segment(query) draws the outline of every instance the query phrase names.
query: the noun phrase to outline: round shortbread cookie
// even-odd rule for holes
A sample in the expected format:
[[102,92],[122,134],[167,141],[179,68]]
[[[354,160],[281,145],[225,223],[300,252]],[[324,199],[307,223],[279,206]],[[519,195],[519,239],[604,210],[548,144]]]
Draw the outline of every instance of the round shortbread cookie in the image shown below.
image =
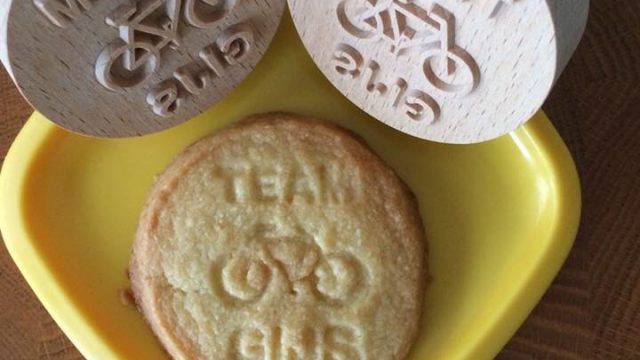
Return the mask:
[[268,114],[255,116],[200,141],[188,148],[157,178],[142,213],[133,249],[129,272],[137,304],[165,348],[176,359],[303,359],[307,360],[404,359],[416,339],[423,300],[426,272],[424,231],[415,199],[400,179],[361,141],[335,125],[287,114]]

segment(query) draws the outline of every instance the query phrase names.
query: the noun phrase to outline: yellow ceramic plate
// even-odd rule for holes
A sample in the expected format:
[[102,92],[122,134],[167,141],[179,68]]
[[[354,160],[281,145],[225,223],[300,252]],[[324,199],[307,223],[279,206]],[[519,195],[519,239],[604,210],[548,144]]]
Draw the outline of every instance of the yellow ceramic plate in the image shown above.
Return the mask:
[[57,128],[36,113],[26,124],[7,157],[0,180],[0,227],[11,255],[43,304],[78,348],[88,359],[165,359],[165,355],[140,316],[132,308],[122,305],[117,292],[128,285],[125,270],[139,211],[152,180],[179,150],[210,132],[251,113],[286,110],[330,119],[362,135],[411,187],[419,200],[429,241],[429,265],[432,277],[427,293],[420,337],[410,359],[487,359],[496,354],[518,328],[555,276],[572,245],[578,224],[580,205],[579,183],[570,154],[549,121],[542,112],[520,130],[492,142],[469,146],[443,145],[422,141],[402,134],[367,116],[341,96],[318,72],[304,50],[287,18],[268,54],[255,71],[230,97],[203,115],[176,128],[155,135],[123,140],[99,140],[74,135]]

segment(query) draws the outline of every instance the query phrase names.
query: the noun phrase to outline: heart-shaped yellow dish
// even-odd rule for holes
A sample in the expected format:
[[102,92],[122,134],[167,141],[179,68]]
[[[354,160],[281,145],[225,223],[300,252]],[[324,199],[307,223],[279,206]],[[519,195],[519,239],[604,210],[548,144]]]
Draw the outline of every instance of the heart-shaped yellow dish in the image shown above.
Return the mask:
[[569,152],[543,112],[516,132],[485,144],[462,146],[431,143],[404,135],[367,116],[346,100],[322,76],[303,49],[289,18],[285,20],[270,50],[253,74],[223,102],[184,125],[154,135],[123,140],[98,140],[71,134],[55,127],[37,113],[30,119],[7,156],[0,180],[0,227],[9,251],[35,293],[76,346],[89,359],[163,359],[167,357],[142,318],[133,307],[122,305],[119,292],[129,286],[125,272],[138,216],[152,180],[182,148],[218,128],[250,114],[269,111],[288,111],[329,119],[358,133],[406,181],[418,198],[429,243],[429,279],[420,336],[409,359],[489,359],[497,353],[524,320],[549,285],[571,248],[578,226],[580,210],[580,189],[577,174]]

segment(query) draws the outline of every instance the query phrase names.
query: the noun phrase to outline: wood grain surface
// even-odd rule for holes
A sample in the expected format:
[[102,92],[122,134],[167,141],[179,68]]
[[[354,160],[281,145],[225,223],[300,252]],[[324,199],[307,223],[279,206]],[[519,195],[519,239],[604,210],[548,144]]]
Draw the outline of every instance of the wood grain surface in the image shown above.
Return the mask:
[[[545,359],[640,359],[640,25],[640,0],[592,0],[592,10],[585,38],[544,108],[566,141],[575,158],[582,181],[584,203],[582,225],[573,251],[554,283],[527,321],[498,357],[506,360]],[[45,359],[68,360],[82,358],[56,326],[31,292],[2,245],[0,254],[0,359]],[[31,110],[21,99],[3,71],[0,77],[0,153],[2,159],[12,140]]]

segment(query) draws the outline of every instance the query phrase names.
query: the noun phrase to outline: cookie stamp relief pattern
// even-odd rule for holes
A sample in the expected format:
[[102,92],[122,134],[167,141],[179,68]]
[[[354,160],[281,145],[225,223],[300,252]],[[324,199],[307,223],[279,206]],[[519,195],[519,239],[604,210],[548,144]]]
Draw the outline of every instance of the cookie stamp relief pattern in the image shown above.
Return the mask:
[[[312,4],[303,0],[288,0],[297,29],[314,60],[327,78],[350,100],[376,118],[395,128],[420,138],[451,143],[473,143],[492,139],[513,130],[524,123],[539,109],[576,46],[586,23],[587,0],[570,0],[549,4],[549,0],[330,0]],[[312,31],[321,24],[325,31]],[[572,36],[557,36],[561,32],[566,32]]]
[[321,327],[311,327],[293,328],[285,326],[273,326],[255,327],[239,330],[231,336],[229,358],[235,360],[257,360],[290,359],[320,360],[335,359],[343,359],[356,360],[365,359],[362,348],[362,331],[358,328],[342,325],[329,325]]
[[[362,1],[365,5],[352,11],[352,15],[347,14],[347,3],[352,0],[344,0],[338,4],[337,16],[343,29],[358,40],[388,43],[390,53],[398,57],[413,51],[420,53],[421,61],[425,80],[434,88],[443,92],[465,95],[473,91],[480,81],[481,75],[474,58],[455,43],[455,17],[444,8],[436,4],[429,10],[425,9],[414,3],[400,0],[370,1]],[[363,78],[365,90],[375,92],[382,96],[391,96],[394,109],[401,105],[407,108],[405,114],[411,120],[433,123],[439,119],[441,111],[440,106],[427,90],[408,89],[408,80],[399,76],[391,86],[376,81],[382,68],[376,60],[370,60],[365,64],[361,52],[345,43],[339,44],[334,56],[336,72],[357,79]],[[462,82],[456,83],[456,72],[466,72]]]
[[[166,2],[162,0],[155,0],[145,3],[126,2],[105,19],[107,24],[117,29],[120,36],[103,50],[96,61],[96,77],[105,88],[115,91],[121,91],[144,84],[162,65],[162,52],[167,46],[172,50],[179,49],[181,42],[179,35],[182,17],[191,26],[204,29],[214,27],[234,8],[235,0],[218,1],[206,0],[213,8],[205,14],[196,11],[196,0],[177,0]],[[152,87],[145,99],[155,114],[165,117],[174,114],[186,96],[197,96],[210,85],[213,77],[224,76],[227,67],[241,63],[252,49],[253,33],[251,27],[240,23],[223,30],[214,43],[198,51],[199,60],[193,61],[179,68],[172,74],[172,78]]]
[[[256,1],[220,0],[7,0],[10,14],[6,31],[7,49],[0,49],[0,56],[25,97],[48,118],[68,129],[86,134],[113,137],[137,135],[156,131],[178,124],[202,112],[232,90],[253,68],[264,53],[276,30],[284,9],[285,0],[260,0]],[[40,44],[38,51],[32,51],[33,44]]]
[[[239,161],[235,163],[218,166],[212,176],[218,182],[226,202],[233,203],[259,204],[280,203],[292,203],[298,201],[310,204],[321,205],[339,205],[358,200],[364,195],[359,170],[355,169],[348,171],[336,160],[315,164],[309,163],[300,158],[291,164],[267,165]],[[333,187],[329,184],[341,181],[342,187]]]
[[[310,304],[317,310],[325,307],[331,311],[345,308],[356,309],[365,302],[370,274],[365,261],[352,252],[335,248],[339,241],[332,230],[312,234],[299,223],[290,228],[279,219],[255,223],[246,241],[250,244],[240,251],[222,255],[212,266],[212,289],[216,297],[228,311],[249,311],[254,307],[273,306],[273,302],[288,303],[292,306],[301,306],[299,302]],[[284,314],[278,322],[259,322],[255,325],[242,326],[230,335],[228,342],[229,359],[366,359],[363,340],[366,336],[358,323],[351,323],[327,313],[327,320],[318,323],[292,322]]]
[[210,175],[214,180],[217,198],[232,209],[248,207],[264,209],[256,212],[257,220],[245,230],[237,232],[239,244],[227,247],[212,262],[210,272],[211,291],[216,302],[228,312],[244,314],[258,308],[265,308],[285,303],[292,307],[313,307],[314,311],[325,311],[322,322],[292,321],[286,313],[280,315],[277,319],[248,321],[229,335],[227,345],[228,358],[241,360],[256,359],[368,359],[364,346],[365,332],[358,323],[348,316],[339,316],[340,311],[353,311],[365,305],[376,290],[370,289],[370,280],[374,273],[369,260],[343,244],[349,242],[341,238],[331,220],[309,218],[304,221],[280,216],[274,209],[282,203],[297,207],[341,207],[361,200],[364,195],[360,170],[347,168],[337,160],[325,159],[321,162],[310,162],[304,157],[293,156],[294,160],[287,165],[241,161],[218,165]]
[[325,311],[322,321],[292,320],[286,312],[276,319],[249,321],[230,334],[227,341],[228,358],[241,360],[256,359],[367,359],[364,347],[365,332],[358,323],[348,316],[339,316],[340,312],[355,310],[366,304],[374,290],[370,288],[369,280],[374,274],[368,260],[342,244],[348,243],[336,230],[337,224],[328,219],[308,218],[304,221],[278,215],[274,209],[283,204],[304,208],[325,207],[340,208],[361,200],[364,195],[360,170],[346,168],[340,161],[325,158],[320,162],[309,161],[306,156],[294,156],[291,162],[261,163],[254,161],[237,161],[217,166],[209,176],[213,177],[218,198],[232,209],[248,207],[264,209],[256,212],[257,219],[246,229],[237,233],[242,235],[239,245],[227,247],[213,261],[210,272],[211,289],[216,302],[227,311],[241,313],[284,303],[305,309],[310,306],[317,311]]
[[[434,87],[445,92],[468,94],[478,85],[480,79],[479,70],[474,58],[456,43],[455,38],[456,28],[454,15],[436,3],[430,10],[421,7],[415,3],[398,0],[377,1],[374,6],[370,1],[365,1],[366,5],[362,8],[354,10],[355,16],[351,20],[345,9],[348,0],[343,0],[338,6],[337,13],[338,19],[344,30],[358,39],[378,42],[383,41],[389,45],[391,53],[397,56],[413,51],[420,52],[420,56],[424,59],[423,64],[424,74],[427,80]],[[463,84],[448,83],[454,76],[456,71],[468,72],[469,83]],[[438,73],[444,73],[449,79],[439,78]],[[439,65],[443,69],[435,69]]]
[[344,251],[332,251],[325,246],[331,239],[318,240],[318,236],[332,236],[328,234],[311,235],[299,225],[295,228],[292,236],[275,236],[273,229],[283,225],[258,223],[252,233],[249,250],[226,255],[212,266],[212,288],[224,303],[230,306],[243,306],[257,303],[267,292],[272,291],[279,295],[285,295],[305,297],[326,305],[335,307],[350,305],[359,300],[359,296],[367,285],[368,272],[365,265],[355,254]]

